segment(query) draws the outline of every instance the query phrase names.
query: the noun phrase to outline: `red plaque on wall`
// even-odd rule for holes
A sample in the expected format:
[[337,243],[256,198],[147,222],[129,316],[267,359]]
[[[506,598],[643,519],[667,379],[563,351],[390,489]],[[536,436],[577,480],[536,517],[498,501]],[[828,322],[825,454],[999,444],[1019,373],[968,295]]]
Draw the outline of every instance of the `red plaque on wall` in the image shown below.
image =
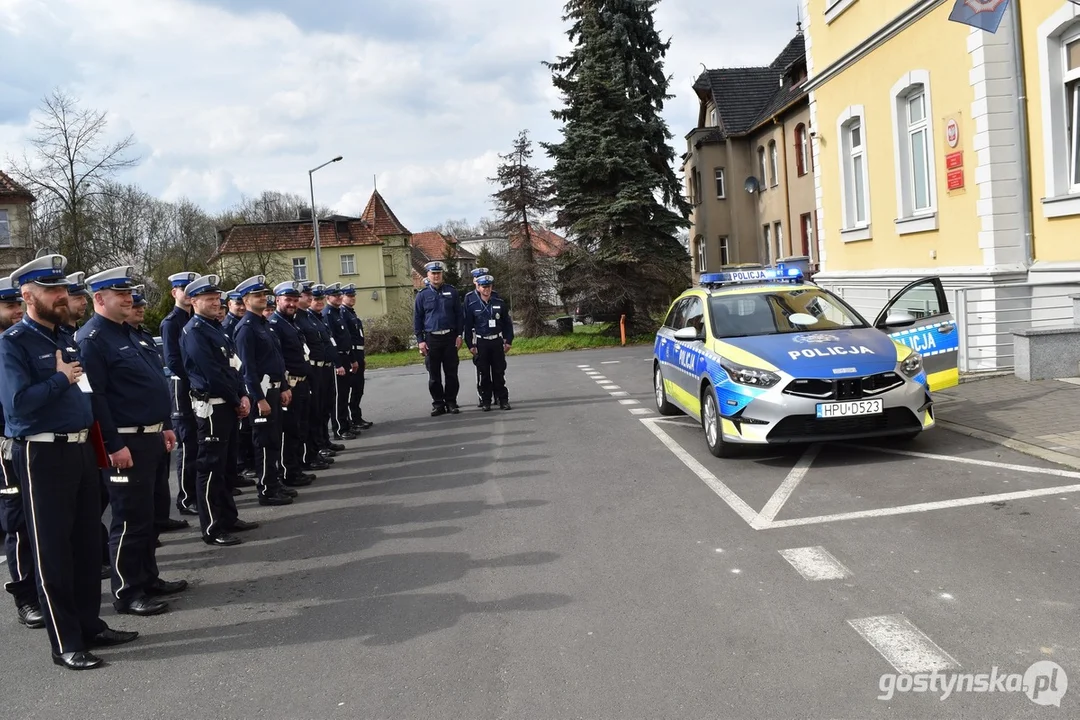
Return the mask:
[[963,189],[965,183],[963,167],[959,168],[949,169],[947,173],[947,187],[949,191]]

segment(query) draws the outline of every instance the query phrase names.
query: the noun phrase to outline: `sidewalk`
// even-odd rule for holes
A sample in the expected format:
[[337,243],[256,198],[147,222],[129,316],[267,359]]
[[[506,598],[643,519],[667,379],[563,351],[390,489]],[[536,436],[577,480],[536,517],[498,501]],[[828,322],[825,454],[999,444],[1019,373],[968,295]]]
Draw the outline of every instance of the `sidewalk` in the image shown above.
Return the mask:
[[1080,379],[1050,380],[1025,382],[1009,374],[969,380],[954,388],[935,393],[937,418],[941,427],[1000,444],[1022,452],[1080,470]]

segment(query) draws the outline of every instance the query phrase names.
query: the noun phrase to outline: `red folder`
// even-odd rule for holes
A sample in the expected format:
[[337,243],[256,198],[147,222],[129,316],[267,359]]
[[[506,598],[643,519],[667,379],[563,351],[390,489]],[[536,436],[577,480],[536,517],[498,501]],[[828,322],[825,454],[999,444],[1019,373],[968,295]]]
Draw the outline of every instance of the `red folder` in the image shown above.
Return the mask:
[[109,457],[104,444],[103,436],[100,429],[99,423],[95,421],[89,430],[88,437],[88,441],[91,443],[95,453],[99,469],[108,469],[110,465]]

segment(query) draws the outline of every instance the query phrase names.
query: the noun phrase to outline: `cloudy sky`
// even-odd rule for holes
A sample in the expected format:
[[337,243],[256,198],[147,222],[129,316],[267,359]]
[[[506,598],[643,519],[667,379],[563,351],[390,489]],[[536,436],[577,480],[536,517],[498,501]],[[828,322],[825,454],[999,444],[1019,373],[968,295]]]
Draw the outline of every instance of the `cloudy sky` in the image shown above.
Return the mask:
[[[476,220],[490,212],[490,175],[520,129],[528,129],[535,140],[558,141],[558,126],[549,112],[560,103],[542,63],[568,51],[560,0],[73,0],[0,0],[0,168],[9,156],[20,156],[41,96],[58,86],[78,98],[84,106],[108,111],[111,132],[134,134],[141,163],[121,178],[165,199],[187,197],[214,211],[266,188],[308,194],[307,170],[339,154],[345,159],[316,173],[316,201],[352,215],[361,211],[375,183],[407,227],[415,233],[450,217]],[[730,12],[736,0],[663,0],[657,12],[658,28],[673,41],[665,66],[675,95],[665,111],[678,153],[684,149],[682,137],[696,123],[696,99],[690,87],[701,68],[768,63],[796,31],[798,0],[754,0],[752,12]],[[549,166],[538,148],[537,164]]]

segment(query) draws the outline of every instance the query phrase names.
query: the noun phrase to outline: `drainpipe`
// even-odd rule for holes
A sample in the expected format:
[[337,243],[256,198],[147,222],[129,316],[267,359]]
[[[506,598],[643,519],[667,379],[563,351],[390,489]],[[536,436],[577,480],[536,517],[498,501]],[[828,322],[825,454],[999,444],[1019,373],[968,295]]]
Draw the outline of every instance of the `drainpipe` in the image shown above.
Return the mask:
[[1016,83],[1020,163],[1020,172],[1023,240],[1025,269],[1029,269],[1034,261],[1033,234],[1033,223],[1032,174],[1031,169],[1026,82],[1022,28],[1018,2],[1014,0],[1008,7],[1012,32],[1012,43]]

